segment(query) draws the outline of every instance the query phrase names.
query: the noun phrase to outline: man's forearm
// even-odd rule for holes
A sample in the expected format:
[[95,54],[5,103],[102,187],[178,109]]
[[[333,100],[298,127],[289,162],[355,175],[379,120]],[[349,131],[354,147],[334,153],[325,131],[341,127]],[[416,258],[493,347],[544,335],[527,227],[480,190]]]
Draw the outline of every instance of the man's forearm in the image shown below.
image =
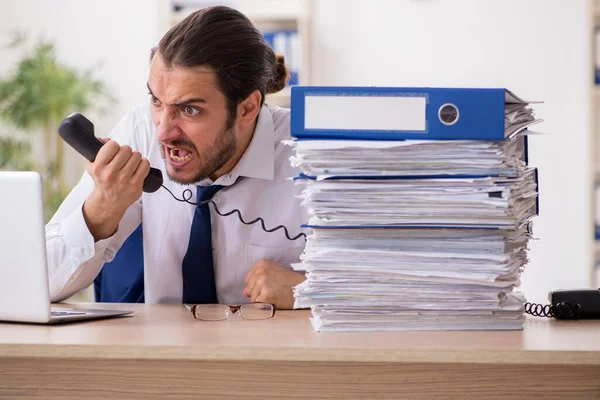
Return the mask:
[[85,202],[83,206],[83,214],[85,222],[90,232],[94,238],[95,242],[112,236],[117,230],[119,224],[125,213],[126,209],[117,208],[114,204],[109,204],[97,196],[92,193]]

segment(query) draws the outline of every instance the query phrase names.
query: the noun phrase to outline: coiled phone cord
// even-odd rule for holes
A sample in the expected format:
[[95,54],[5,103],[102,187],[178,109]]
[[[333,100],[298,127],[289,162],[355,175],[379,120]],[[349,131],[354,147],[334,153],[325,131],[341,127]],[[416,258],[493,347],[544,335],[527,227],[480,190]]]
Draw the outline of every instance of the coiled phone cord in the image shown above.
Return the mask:
[[247,223],[243,218],[240,211],[236,209],[226,213],[222,213],[218,208],[216,204],[213,200],[207,200],[197,203],[190,201],[193,196],[193,192],[189,189],[185,189],[182,195],[182,199],[177,198],[166,186],[162,185],[162,187],[168,191],[172,195],[175,200],[193,205],[200,206],[211,203],[217,214],[223,217],[226,217],[235,213],[237,214],[239,220],[246,225],[252,225],[258,222],[260,222],[262,229],[266,232],[270,233],[278,230],[283,229],[285,235],[288,240],[294,241],[302,237],[306,240],[306,233],[300,233],[292,238],[284,225],[280,225],[270,229],[266,228],[264,219],[259,217]]
[[579,319],[579,312],[581,308],[580,304],[573,305],[566,301],[555,304],[549,304],[545,305],[527,302],[524,306],[525,312],[533,316],[561,318],[564,319]]

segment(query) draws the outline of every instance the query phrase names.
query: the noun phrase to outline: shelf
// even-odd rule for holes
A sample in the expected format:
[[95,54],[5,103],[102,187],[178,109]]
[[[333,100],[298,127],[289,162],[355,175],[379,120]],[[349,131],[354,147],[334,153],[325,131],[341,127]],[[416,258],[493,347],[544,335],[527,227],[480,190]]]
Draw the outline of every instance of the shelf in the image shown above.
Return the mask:
[[[250,2],[243,0],[231,0],[222,4],[235,8],[244,14],[255,24],[261,25],[266,24],[283,24],[285,25],[296,24],[307,17],[307,9],[303,0],[288,0],[284,1],[276,0],[266,0]],[[204,0],[180,0],[175,3],[183,7],[180,11],[172,12],[172,22],[175,24],[183,19],[195,10],[218,3]]]
[[[228,0],[224,2],[219,2],[212,0],[176,0],[172,2],[183,8],[177,10],[171,9],[170,24],[174,26],[196,10],[219,3],[236,9],[248,17],[256,27],[265,36],[265,40],[279,53],[286,55],[286,64],[295,74],[295,82],[306,86],[310,81],[310,52],[308,47],[310,42],[310,18],[312,7],[312,0],[255,0],[251,2],[244,0]],[[280,92],[267,96],[265,101],[271,104],[288,108],[291,104],[291,89],[287,87]],[[275,34],[288,31],[296,32],[299,39],[290,39],[280,40],[275,43]],[[300,52],[298,56],[295,52],[296,50]],[[289,55],[286,50],[293,53]]]
[[[286,55],[286,64],[297,76],[297,82],[305,85],[310,84],[310,61],[311,55],[309,47],[310,41],[310,24],[313,0],[255,0],[251,1],[243,0],[229,0],[221,2],[214,0],[171,0],[175,4],[182,8],[176,10],[172,8],[169,20],[170,26],[174,26],[195,11],[205,7],[220,4],[236,9],[249,18],[255,26],[266,37],[273,38],[269,43],[278,53]],[[287,92],[274,95],[269,97],[271,103],[285,107],[290,107],[289,89]],[[296,32],[298,39],[277,40],[275,45],[275,34],[283,32]],[[299,50],[299,55],[294,55]]]

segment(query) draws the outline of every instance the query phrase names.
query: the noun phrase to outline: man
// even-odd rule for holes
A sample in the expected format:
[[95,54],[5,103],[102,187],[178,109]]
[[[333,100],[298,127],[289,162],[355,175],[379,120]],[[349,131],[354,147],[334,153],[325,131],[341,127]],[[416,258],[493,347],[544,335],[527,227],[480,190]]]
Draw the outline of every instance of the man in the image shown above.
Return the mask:
[[267,302],[282,308],[293,308],[293,287],[305,279],[303,275],[291,270],[290,263],[297,261],[304,247],[304,239],[289,240],[281,229],[268,234],[259,224],[245,225],[234,215],[220,217],[212,205],[203,208],[177,201],[163,188],[154,193],[142,193],[142,185],[151,165],[162,170],[165,187],[181,199],[186,188],[194,194],[189,201],[196,202],[211,198],[222,213],[237,209],[246,222],[262,217],[267,228],[285,225],[292,237],[298,234],[307,216],[296,197],[298,191],[290,180],[298,172],[288,163],[292,151],[280,141],[289,138],[289,110],[264,104],[264,94],[279,91],[286,85],[287,73],[282,57],[277,58],[248,19],[235,10],[220,5],[195,12],[169,31],[152,52],[148,84],[150,103],[137,107],[120,121],[78,184],[65,200],[46,228],[51,296],[54,302],[66,298],[91,284],[105,262],[111,261],[129,235],[142,223],[144,262],[144,296],[146,302],[224,303]]

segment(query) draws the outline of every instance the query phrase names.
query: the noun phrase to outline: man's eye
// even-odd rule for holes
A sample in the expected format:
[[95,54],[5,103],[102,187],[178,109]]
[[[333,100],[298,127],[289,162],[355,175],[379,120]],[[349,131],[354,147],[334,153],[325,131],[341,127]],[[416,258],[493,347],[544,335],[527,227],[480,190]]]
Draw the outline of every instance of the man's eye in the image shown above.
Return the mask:
[[188,116],[194,116],[199,114],[201,112],[197,108],[189,106],[185,106],[187,107],[184,107],[184,113]]
[[150,99],[151,104],[156,105],[160,105],[160,102],[155,96],[151,95],[151,101]]

